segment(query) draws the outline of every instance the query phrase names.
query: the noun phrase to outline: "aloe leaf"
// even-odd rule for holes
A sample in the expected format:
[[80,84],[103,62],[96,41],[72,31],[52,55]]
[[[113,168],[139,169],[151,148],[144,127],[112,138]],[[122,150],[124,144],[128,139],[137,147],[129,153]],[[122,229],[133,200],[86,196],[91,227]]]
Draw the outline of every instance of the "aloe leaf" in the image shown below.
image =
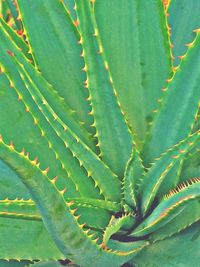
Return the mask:
[[41,217],[36,207],[34,202],[31,199],[27,200],[19,199],[21,200],[15,199],[16,200],[3,199],[5,200],[0,200],[0,217],[8,218],[21,219],[34,221],[41,221]]
[[185,205],[192,200],[200,197],[200,178],[195,178],[183,184],[181,184],[176,188],[171,190],[168,195],[166,195],[163,199],[148,217],[137,227],[136,228],[131,234],[131,236],[143,236],[148,234],[156,230],[157,230],[168,222],[172,221],[173,219],[184,211],[184,205]]
[[71,17],[74,22],[74,24],[76,24],[77,16],[75,8],[75,0],[64,0],[64,2],[68,11],[69,11]]
[[[174,164],[167,173],[162,183],[161,184],[157,193],[157,197],[158,199],[162,198],[163,195],[167,193],[170,189],[176,187],[177,185],[180,181],[181,172],[183,163],[183,157],[182,159],[175,162]],[[190,176],[188,177],[192,177],[194,176]]]
[[[10,40],[10,43],[6,42],[6,47],[12,50],[17,56],[25,64],[28,71],[33,75],[36,82],[41,91],[47,99],[48,102],[52,105],[54,109],[63,120],[67,122],[70,127],[74,130],[76,134],[94,150],[94,147],[89,135],[75,116],[74,113],[65,102],[64,100],[55,90],[43,77],[40,72],[37,71],[34,67],[29,64],[24,56],[17,50],[21,50],[21,41],[19,37],[8,27],[8,25],[1,20],[1,23],[2,29],[7,36]],[[26,50],[24,53],[25,54]]]
[[193,128],[193,132],[198,131],[196,130],[200,130],[200,106],[198,110],[198,111],[195,117],[195,120]]
[[94,124],[96,128],[96,135],[98,139],[98,143],[101,153],[100,155],[106,163],[115,173],[121,177],[123,176],[125,165],[131,153],[131,135],[127,126],[118,101],[107,62],[105,57],[101,40],[99,35],[93,10],[89,0],[81,1],[77,0],[76,4],[79,26],[81,36],[80,40],[83,50],[83,54],[85,61],[85,65],[84,69],[87,75],[87,84],[90,94],[89,98],[90,98],[92,105],[92,114],[94,114]]
[[8,10],[9,12],[8,5],[8,4],[6,0],[2,0],[0,3],[0,12],[1,16],[5,19],[3,20],[7,20],[5,21],[9,20],[8,15]]
[[87,207],[91,206],[110,211],[114,213],[121,211],[122,211],[122,205],[118,203],[109,201],[101,200],[102,199],[86,198],[87,197],[81,198],[77,198],[78,197],[74,198],[66,198],[66,201],[70,202],[71,201],[79,205],[82,205]]
[[25,261],[21,260],[23,261],[11,260],[0,260],[0,266],[3,267],[27,267],[27,266],[30,262],[31,261],[27,261],[23,260]]
[[30,197],[29,193],[27,189],[21,181],[20,179],[14,171],[1,160],[0,161],[0,200],[7,198],[12,199],[20,198],[29,199]]
[[156,115],[144,148],[143,155],[146,164],[153,161],[155,157],[159,156],[164,151],[186,137],[191,132],[193,125],[195,116],[198,110],[200,95],[199,85],[200,79],[200,68],[199,64],[200,54],[200,34],[197,33],[195,40],[189,48],[187,54],[182,60],[180,65],[171,81],[166,89],[166,94]]
[[87,115],[90,110],[89,102],[85,100],[88,98],[88,93],[84,86],[85,75],[81,70],[84,65],[84,61],[80,56],[81,52],[81,48],[78,44],[79,34],[66,10],[62,1],[48,1],[42,0],[30,1],[26,2],[19,0],[17,2],[19,7],[20,13],[24,23],[25,31],[32,49],[36,64],[43,74],[46,79],[50,82],[57,91],[65,100],[69,107],[77,113],[80,121],[84,122],[87,129],[91,132],[91,125],[93,122],[92,116]]
[[[2,159],[17,172],[20,177],[31,193],[33,199],[36,203],[43,218],[44,223],[61,252],[66,256],[75,260],[78,264],[85,265],[89,262],[93,265],[99,267],[112,261],[113,267],[122,265],[124,263],[129,260],[144,247],[144,243],[134,244],[134,248],[128,251],[121,251],[105,250],[97,244],[95,240],[92,240],[92,236],[88,236],[86,231],[83,230],[83,224],[82,226],[78,223],[79,217],[74,215],[75,211],[69,207],[73,204],[64,202],[63,191],[59,191],[55,185],[54,180],[49,178],[46,171],[42,171],[37,164],[35,164],[26,156],[16,151],[13,146],[5,144],[1,137],[0,142],[0,158]],[[87,251],[87,253],[83,255],[83,251]],[[47,190],[49,194],[46,194]]]
[[[15,141],[15,146],[21,150],[27,151],[28,147],[33,159],[37,160],[38,155],[40,155],[41,168],[45,168],[47,166],[53,166],[50,170],[51,175],[54,176],[58,175],[58,176],[62,177],[62,183],[59,179],[60,187],[63,187],[66,183],[71,184],[69,193],[73,196],[80,196],[76,191],[75,185],[68,178],[68,173],[61,167],[61,163],[57,157],[58,157],[55,153],[51,148],[51,142],[43,136],[47,128],[41,128],[33,123],[38,120],[36,118],[40,112],[34,105],[33,112],[34,113],[30,112],[29,103],[21,101],[17,101],[21,95],[20,91],[11,90],[8,82],[4,74],[0,76],[0,81],[2,78],[1,101],[1,105],[0,109],[7,114],[7,117],[0,117],[0,134],[8,136],[8,140]],[[2,49],[0,57],[1,64],[4,63],[9,75],[11,70],[11,75],[20,90],[28,97],[26,88],[21,80],[19,75],[16,70],[16,67],[13,66],[12,61],[8,55],[6,57],[6,51]],[[1,45],[3,45],[3,37],[1,40]],[[21,136],[23,136],[23,144],[22,141]],[[12,82],[10,86],[14,86]],[[15,131],[13,131],[13,127],[15,127]],[[31,99],[30,95],[28,99]],[[43,127],[45,125],[43,122]]]
[[[43,260],[58,259],[63,259],[64,257],[60,251],[58,250],[41,221],[24,220],[23,218],[10,218],[0,217],[1,232],[0,239],[1,250],[0,251],[0,259],[16,259],[21,260],[25,259],[28,260],[39,259]],[[45,245],[48,244],[48,246]]]
[[200,200],[199,198],[193,200],[188,203],[179,215],[178,215],[171,221],[150,235],[150,240],[154,242],[160,240],[162,240],[168,238],[181,231],[185,229],[194,223],[200,220]]
[[[107,226],[111,216],[111,211],[107,209],[103,208],[103,203],[101,203],[101,207],[93,204],[94,202],[99,203],[99,201],[94,199],[87,200],[74,198],[66,199],[66,202],[71,204],[73,209],[76,210],[76,216],[81,216],[80,223],[85,225],[86,228],[90,227],[101,230]],[[7,198],[0,201],[0,217],[10,218],[14,218],[18,219],[42,221],[41,215],[39,214],[35,204],[31,199],[27,200],[17,198],[13,200]]]
[[14,24],[16,25],[13,25],[13,28],[15,28],[19,35],[20,34],[21,36],[22,32],[22,24],[20,20],[19,19],[19,15],[17,7],[16,2],[12,0],[6,0],[8,6],[13,20],[14,20]]
[[119,218],[114,218],[116,217],[112,216],[108,225],[105,229],[103,236],[103,245],[106,246],[109,240],[112,235],[117,233],[121,228],[125,229],[133,225],[135,221],[135,219],[132,214],[126,214]]
[[185,0],[179,1],[172,0],[169,6],[167,11],[168,15],[168,22],[171,29],[171,34],[170,38],[173,46],[173,50],[172,51],[174,58],[174,65],[176,66],[180,63],[180,59],[179,56],[183,56],[186,53],[187,49],[187,45],[192,42],[196,34],[192,31],[199,28],[200,28],[200,12],[199,14],[200,7],[200,3],[194,0],[190,1]]
[[12,39],[15,44],[19,47],[20,47],[21,50],[28,59],[32,61],[33,60],[29,52],[29,47],[22,38],[17,35],[11,27],[1,18],[0,19],[1,23],[6,30],[11,37],[12,35]]
[[185,181],[189,178],[196,177],[200,177],[200,150],[198,149],[199,150],[192,152],[194,153],[189,154],[184,161],[183,166],[181,172],[180,178],[180,182],[184,182]]
[[[77,190],[81,190],[81,195],[92,196],[99,197],[99,190],[93,186],[93,183],[91,179],[90,180],[82,167],[81,167],[79,162],[74,158],[72,153],[67,149],[65,145],[60,139],[42,114],[40,110],[27,89],[23,81],[20,77],[14,64],[12,57],[7,54],[7,46],[20,57],[21,54],[17,53],[17,49],[8,41],[7,36],[2,28],[1,35],[2,39],[1,46],[3,47],[1,55],[1,63],[4,67],[8,76],[12,78],[12,84],[14,89],[17,93],[19,102],[22,106],[23,110],[28,110],[28,116],[32,117],[31,119],[32,123],[29,131],[34,124],[39,133],[38,139],[45,139],[41,141],[46,142],[48,149],[54,152],[54,159],[52,164],[50,165],[48,161],[45,152],[44,155],[44,159],[42,162],[46,161],[46,166],[54,166],[49,170],[54,169],[54,174],[64,178],[59,179],[60,184],[60,188],[68,184],[68,192],[65,193],[69,196],[78,196],[79,194]],[[21,61],[26,64],[27,69],[31,65],[24,61],[22,56]],[[43,97],[41,105],[44,107],[44,99]],[[58,168],[53,168],[55,167],[55,163],[59,164]],[[84,183],[84,186],[79,186],[78,187],[79,183]],[[13,139],[14,141],[16,137],[14,135]],[[62,175],[58,174],[62,171]],[[62,130],[64,131],[66,125]],[[53,116],[53,120],[55,119]],[[90,187],[88,190],[88,186]],[[20,137],[21,135],[17,136]],[[21,145],[21,139],[20,142]]]
[[144,168],[142,164],[142,160],[140,158],[139,153],[137,150],[136,146],[134,146],[132,152],[131,156],[127,164],[124,176],[123,185],[123,192],[124,196],[123,199],[127,205],[128,205],[133,208],[137,207],[139,185],[141,184],[142,179],[144,175]]
[[95,11],[95,15],[100,34],[107,58],[110,69],[119,99],[132,130],[137,136],[140,141],[144,140],[148,122],[152,120],[152,111],[157,107],[157,101],[161,96],[161,89],[164,85],[166,80],[171,76],[171,60],[167,28],[162,1],[157,1],[133,0],[125,1],[117,0],[113,1],[101,0],[96,0],[94,5]]
[[[46,262],[39,262],[32,264],[31,264],[26,267],[62,267],[63,265],[61,263],[53,261],[46,261],[48,262],[44,261]],[[67,264],[66,266],[68,266]]]
[[[142,185],[141,183],[140,191],[142,195],[141,203],[141,207],[144,215],[148,211],[156,195],[160,188],[165,181],[165,190],[171,187],[171,182],[173,183],[172,179],[166,180],[171,177],[167,176],[167,175],[171,169],[176,165],[174,164],[179,164],[187,153],[200,141],[200,135],[198,131],[196,134],[190,135],[187,139],[183,140],[162,154],[160,158],[158,158],[143,178]],[[162,188],[162,193],[164,188]]]
[[[39,108],[50,125],[57,135],[62,141],[65,148],[69,148],[75,158],[76,157],[79,161],[80,165],[83,165],[87,171],[89,176],[94,180],[95,184],[95,188],[92,184],[90,179],[85,180],[84,183],[88,182],[88,186],[80,186],[80,190],[82,189],[86,189],[88,194],[95,190],[96,187],[98,186],[100,190],[100,194],[103,194],[106,199],[113,201],[117,201],[121,199],[121,195],[120,182],[117,176],[93,153],[77,136],[68,126],[64,124],[60,118],[56,115],[43,96],[39,91],[22,65],[20,65],[16,60],[18,70],[22,72],[21,76],[25,81],[26,87],[30,93],[30,94],[35,96],[34,100],[36,104]],[[77,178],[75,177],[79,183],[84,182],[79,177]],[[91,186],[89,190],[89,182]],[[69,165],[68,169],[71,167]],[[112,184],[112,187],[109,185]],[[43,104],[45,101],[45,105]]]
[[[30,113],[37,114],[37,118],[33,115],[33,119],[36,125],[40,128],[41,134],[43,136],[47,139],[49,148],[53,150],[56,156],[57,160],[60,160],[62,168],[66,171],[69,177],[68,182],[73,181],[76,186],[76,190],[82,190],[81,194],[88,197],[92,196],[99,197],[99,189],[94,187],[91,179],[87,177],[92,175],[96,186],[100,186],[100,192],[104,191],[108,193],[108,197],[113,198],[115,200],[120,198],[120,183],[116,175],[111,172],[108,167],[103,164],[103,163],[68,127],[68,125],[64,124],[51,107],[38,89],[30,78],[29,74],[25,71],[23,65],[17,61],[18,69],[24,72],[27,77],[26,84],[20,79],[16,77],[18,74],[16,68],[10,66],[15,66],[12,60],[15,57],[9,57],[4,51],[5,55],[1,55],[3,63],[13,80],[14,89],[18,92],[16,93],[21,96],[20,99],[24,104],[29,109]],[[29,70],[30,65],[27,65],[14,46],[11,46],[11,50],[19,57],[23,64],[26,64],[26,68]],[[2,41],[4,41],[1,45],[5,45],[4,50],[5,52],[6,47],[10,45],[4,32],[2,29]],[[68,189],[69,193],[67,192],[68,196],[75,195],[73,184]],[[84,173],[80,165],[84,165],[89,174]],[[29,94],[29,90],[31,94],[36,92],[36,97],[33,99]],[[34,80],[35,80],[34,73],[30,72]],[[112,181],[113,187],[107,186]],[[85,186],[78,186],[83,182]],[[77,156],[79,162],[73,157]],[[68,144],[71,151],[68,150]],[[103,179],[105,183],[101,183]],[[101,184],[104,187],[101,189]],[[84,154],[80,151],[83,150]],[[44,115],[44,109],[46,112]],[[24,75],[23,79],[25,79]]]
[[200,227],[200,223],[196,223],[196,224],[192,226],[178,234],[168,239],[158,242],[147,247],[137,256],[133,259],[132,263],[137,265],[141,267],[157,267],[164,266],[162,267],[177,266],[198,266],[199,262],[200,239],[200,233],[199,229]]

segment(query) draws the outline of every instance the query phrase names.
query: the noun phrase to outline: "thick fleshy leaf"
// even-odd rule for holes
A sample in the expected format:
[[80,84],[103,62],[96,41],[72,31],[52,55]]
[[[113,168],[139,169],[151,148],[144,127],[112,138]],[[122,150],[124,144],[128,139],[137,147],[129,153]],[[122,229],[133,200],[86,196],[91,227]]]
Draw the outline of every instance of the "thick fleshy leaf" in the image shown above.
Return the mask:
[[179,267],[194,266],[199,266],[200,237],[200,223],[196,223],[196,224],[181,232],[173,237],[156,243],[149,246],[142,251],[137,257],[133,259],[132,263],[136,263],[136,266],[145,267],[160,267],[160,266],[164,267],[175,266]]
[[58,259],[64,259],[64,257],[60,251],[57,248],[55,244],[41,221],[35,221],[16,218],[10,218],[0,217],[0,247],[1,245],[0,254],[0,259],[13,259],[24,260],[22,259],[30,260],[39,259],[43,260]]
[[[157,230],[167,223],[171,221],[184,211],[185,205],[194,200],[200,198],[200,178],[195,178],[184,184],[180,184],[177,188],[171,190],[156,207],[150,215],[146,218],[145,218],[143,222],[137,226],[131,234],[131,236],[144,236]],[[200,209],[200,200],[198,203]]]
[[106,246],[107,244],[107,243],[112,235],[117,233],[120,229],[127,229],[133,225],[135,221],[135,219],[133,215],[131,214],[127,214],[119,218],[111,217],[110,221],[104,232],[103,237],[103,245]]
[[126,204],[135,209],[137,208],[139,187],[142,181],[145,172],[142,164],[142,160],[140,159],[140,155],[135,145],[133,149],[131,156],[127,164],[124,176],[123,185],[123,200],[124,200]]
[[76,24],[77,16],[75,8],[75,0],[64,0],[65,6],[66,4],[67,9],[69,12],[71,17],[74,22],[74,24]]
[[153,113],[151,112],[157,107],[157,101],[161,96],[161,89],[171,74],[171,61],[166,22],[162,1],[131,0],[125,1],[117,0],[113,1],[103,0],[95,0],[95,15],[100,34],[107,58],[110,69],[119,99],[133,132],[137,134],[139,140],[144,140],[144,138],[148,122],[151,121]]
[[30,61],[31,62],[33,61],[32,57],[29,52],[29,46],[25,42],[23,38],[16,34],[12,28],[1,18],[0,19],[1,23],[4,27],[10,36],[12,36],[12,39],[14,43],[16,43],[17,46],[21,48],[20,49],[24,54]]
[[131,134],[129,130],[117,99],[115,90],[112,79],[103,49],[101,40],[98,31],[94,14],[94,10],[91,5],[89,0],[83,1],[77,0],[76,3],[79,26],[81,36],[80,43],[82,44],[83,54],[85,61],[85,65],[84,69],[87,75],[87,85],[89,89],[92,108],[92,112],[94,115],[94,124],[96,128],[96,135],[98,139],[98,146],[99,146],[102,158],[106,163],[116,174],[122,178],[125,169],[125,165],[131,154]]
[[64,266],[60,263],[55,261],[45,261],[43,262],[39,262],[32,264],[31,264],[26,267],[60,267]]
[[200,151],[198,148],[197,151],[192,151],[194,152],[190,154],[185,158],[181,172],[180,178],[180,182],[184,182],[185,181],[189,179],[187,178],[191,178],[200,177]]
[[84,65],[84,61],[80,56],[81,52],[81,48],[78,43],[80,37],[79,34],[63,4],[62,1],[49,1],[43,0],[27,1],[17,0],[18,4],[25,28],[26,33],[31,46],[34,57],[37,65],[46,79],[50,82],[60,95],[64,98],[66,103],[76,112],[80,120],[85,123],[86,128],[91,132],[91,125],[93,121],[92,116],[87,115],[90,110],[89,102],[85,100],[88,96],[87,88],[84,88],[84,83],[85,75],[81,70]]
[[[65,200],[71,204],[73,209],[76,210],[76,216],[80,216],[80,223],[85,225],[86,228],[90,227],[96,229],[102,230],[107,226],[111,216],[113,214],[117,211],[120,211],[120,209],[114,210],[113,209],[117,205],[114,203],[104,203],[104,201],[100,202],[99,200],[94,199],[74,198],[70,198]],[[34,202],[30,199],[26,200],[22,199],[17,199],[11,200],[7,198],[0,201],[0,217],[9,218],[14,218],[27,220],[31,220],[42,221],[41,215],[39,213]],[[98,220],[96,219],[98,216]]]
[[164,151],[186,137],[190,133],[194,123],[195,116],[198,111],[198,108],[200,96],[199,84],[200,80],[200,67],[199,63],[200,57],[200,33],[197,33],[195,40],[189,48],[185,57],[183,58],[179,67],[175,73],[167,88],[165,88],[166,94],[160,106],[157,111],[156,115],[144,148],[143,155],[146,164],[150,163]]
[[22,267],[29,266],[27,265],[31,263],[29,261],[25,261],[9,260],[0,260],[0,266],[3,267]]
[[[37,132],[38,137],[35,142],[31,142],[35,157],[41,157],[41,167],[51,166],[50,170],[54,176],[58,176],[62,177],[60,187],[63,188],[66,183],[69,185],[67,195],[70,196],[78,196],[78,182],[79,180],[82,184],[85,179],[84,185],[88,184],[92,185],[88,191],[90,195],[95,191],[97,197],[99,196],[98,189],[94,189],[93,182],[88,177],[84,170],[63,143],[49,124],[40,111],[37,104],[29,93],[24,82],[21,78],[14,64],[12,57],[8,55],[6,51],[8,48],[13,51],[20,60],[25,64],[26,68],[37,81],[37,75],[38,75],[36,71],[26,60],[23,56],[10,41],[3,27],[1,27],[1,44],[2,48],[1,57],[1,63],[6,73],[12,81],[13,91],[12,93],[17,95],[19,101],[14,100],[16,105],[21,105],[22,113],[25,116],[29,118],[30,125],[27,131],[31,131],[33,138],[37,138],[30,129],[34,128]],[[16,135],[16,131],[11,141],[18,138],[19,142],[17,141],[18,149],[22,149],[22,145],[26,150],[27,146],[23,145],[21,138],[22,134]],[[45,143],[47,151],[41,154],[41,150],[39,146],[35,146],[38,142],[38,140]],[[41,105],[44,107],[47,101],[43,96]],[[87,186],[79,186],[79,190],[89,189]],[[48,159],[47,155],[49,155],[53,154],[52,162]],[[2,127],[2,134],[6,135],[5,128]],[[67,126],[61,129],[64,130]],[[39,148],[39,151],[34,151]],[[52,114],[55,114],[54,110]],[[28,136],[29,140],[30,136]]]
[[184,208],[181,213],[177,215],[174,219],[150,235],[150,240],[154,241],[161,240],[168,238],[169,238],[180,231],[185,229],[194,223],[200,220],[200,198],[194,200],[189,202]]
[[[169,176],[170,172],[175,166],[181,162],[186,154],[199,143],[200,139],[200,133],[198,132],[181,141],[161,155],[161,157],[157,159],[149,170],[143,178],[143,182],[140,187],[141,197],[141,208],[144,215],[149,209],[159,190],[161,186],[162,192],[169,188],[172,188],[173,183],[172,179],[166,180],[171,177]],[[163,185],[165,185],[165,188],[163,188]],[[176,182],[178,183],[178,179]]]
[[13,20],[12,25],[14,21],[14,25],[11,26],[19,33],[17,34],[20,34],[21,35],[23,31],[22,28],[22,24],[20,20],[18,18],[19,15],[17,7],[16,2],[12,0],[5,0],[5,2],[7,2],[8,7],[11,14],[10,14]]
[[[114,201],[120,200],[121,197],[120,182],[116,174],[114,174],[104,162],[100,160],[100,158],[80,139],[78,137],[57,115],[48,103],[44,97],[35,85],[28,73],[26,71],[23,65],[16,61],[17,65],[17,68],[20,73],[21,77],[25,82],[26,87],[30,94],[35,96],[34,99],[35,104],[37,105],[41,112],[41,113],[60,140],[64,149],[69,149],[70,153],[68,157],[68,161],[63,165],[68,164],[67,170],[74,172],[83,165],[88,173],[87,177],[84,172],[81,179],[78,175],[73,177],[76,181],[75,183],[80,190],[87,189],[87,196],[93,193],[95,197],[100,197],[101,193],[107,200]],[[73,160],[76,157],[80,165],[73,168],[71,165],[77,163]],[[69,156],[71,156],[71,163],[69,164],[69,160]],[[83,186],[79,185],[84,182]],[[91,176],[91,180],[87,178]],[[98,191],[98,187],[100,191],[100,195]],[[94,185],[92,179],[94,180],[95,186]],[[112,187],[109,185],[112,184]]]
[[[19,91],[11,90],[9,83],[4,74],[0,75],[0,79],[3,83],[1,89],[1,105],[0,110],[8,115],[5,117],[1,115],[0,122],[0,134],[7,136],[7,140],[8,142],[12,141],[15,142],[15,146],[20,150],[24,149],[26,152],[28,148],[33,160],[39,158],[41,168],[45,168],[50,165],[50,172],[52,176],[58,176],[63,177],[60,181],[60,185],[63,189],[64,184],[72,182],[68,178],[68,174],[65,169],[61,168],[61,163],[58,158],[56,161],[56,153],[51,148],[49,144],[51,143],[48,138],[44,138],[43,134],[47,131],[44,123],[42,124],[45,129],[33,124],[37,119],[39,112],[37,106],[31,111],[29,107],[29,103],[23,101],[19,101],[21,94]],[[26,95],[28,97],[26,88],[23,83],[16,69],[13,65],[9,57],[6,56],[6,52],[2,49],[0,57],[0,63],[2,64],[4,59],[4,66],[13,80],[13,84],[17,84],[17,88],[20,88]],[[70,190],[69,194],[77,196],[75,185],[71,184]],[[3,38],[1,38],[1,46],[3,46]],[[31,99],[31,96],[28,98]]]
[[30,197],[29,193],[27,189],[15,172],[1,160],[0,161],[0,200],[2,200],[6,198],[13,199],[20,198],[29,199]]
[[[117,267],[128,261],[142,249],[146,246],[146,241],[137,242],[126,244],[126,251],[121,248],[124,242],[119,242],[118,249],[116,247],[115,251],[102,249],[104,248],[98,245],[95,240],[92,239],[93,236],[88,236],[88,231],[83,230],[84,225],[80,225],[78,221],[80,217],[75,215],[76,210],[70,208],[73,203],[66,203],[63,197],[63,191],[59,191],[55,184],[55,180],[49,178],[46,171],[42,171],[37,164],[33,163],[27,156],[17,152],[12,145],[5,144],[1,137],[0,142],[0,158],[2,159],[18,173],[23,182],[28,188],[42,215],[44,223],[60,250],[65,256],[74,259],[79,264],[84,266],[89,262],[97,267],[104,265],[106,265],[111,261],[113,267]],[[86,251],[88,253],[82,253]]]
[[180,63],[180,59],[179,56],[183,56],[186,52],[187,51],[187,47],[193,40],[195,36],[194,30],[200,28],[200,2],[195,0],[182,0],[180,1],[172,0],[169,5],[168,10],[167,8],[168,18],[168,22],[171,29],[171,34],[170,38],[173,46],[172,52],[174,57],[174,65],[176,66]]

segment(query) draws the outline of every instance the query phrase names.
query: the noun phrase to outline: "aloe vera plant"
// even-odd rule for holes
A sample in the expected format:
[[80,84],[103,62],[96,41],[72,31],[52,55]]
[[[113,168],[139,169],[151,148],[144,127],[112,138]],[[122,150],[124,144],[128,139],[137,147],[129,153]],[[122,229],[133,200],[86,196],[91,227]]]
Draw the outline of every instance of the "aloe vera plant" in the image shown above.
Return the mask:
[[71,266],[95,267],[120,266],[198,266],[200,257],[200,152],[199,111],[200,89],[200,15],[197,1],[125,0],[65,0],[26,0],[1,0],[0,37],[0,188],[0,266],[42,266],[53,267],[66,265]]

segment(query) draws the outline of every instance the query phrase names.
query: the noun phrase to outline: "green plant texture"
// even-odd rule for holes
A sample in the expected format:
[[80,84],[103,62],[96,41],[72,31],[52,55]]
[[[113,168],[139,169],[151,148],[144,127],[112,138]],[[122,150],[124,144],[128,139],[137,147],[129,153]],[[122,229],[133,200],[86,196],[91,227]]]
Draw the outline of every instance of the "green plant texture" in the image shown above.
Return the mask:
[[137,267],[182,267],[199,266],[200,258],[200,122],[199,118],[200,88],[200,1],[176,0],[166,1],[156,0],[0,0],[0,267],[57,267],[61,266],[100,267],[132,266]]

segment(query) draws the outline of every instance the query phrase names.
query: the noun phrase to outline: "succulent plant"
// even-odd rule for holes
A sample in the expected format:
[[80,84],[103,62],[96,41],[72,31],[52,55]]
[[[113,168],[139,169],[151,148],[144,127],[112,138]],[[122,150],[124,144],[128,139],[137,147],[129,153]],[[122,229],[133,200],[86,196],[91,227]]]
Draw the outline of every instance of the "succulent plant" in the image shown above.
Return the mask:
[[63,265],[88,267],[127,266],[198,266],[200,257],[200,136],[199,127],[200,73],[200,24],[199,3],[192,1],[99,0],[26,0],[1,0],[0,37],[0,160],[0,266],[43,266],[54,267]]

